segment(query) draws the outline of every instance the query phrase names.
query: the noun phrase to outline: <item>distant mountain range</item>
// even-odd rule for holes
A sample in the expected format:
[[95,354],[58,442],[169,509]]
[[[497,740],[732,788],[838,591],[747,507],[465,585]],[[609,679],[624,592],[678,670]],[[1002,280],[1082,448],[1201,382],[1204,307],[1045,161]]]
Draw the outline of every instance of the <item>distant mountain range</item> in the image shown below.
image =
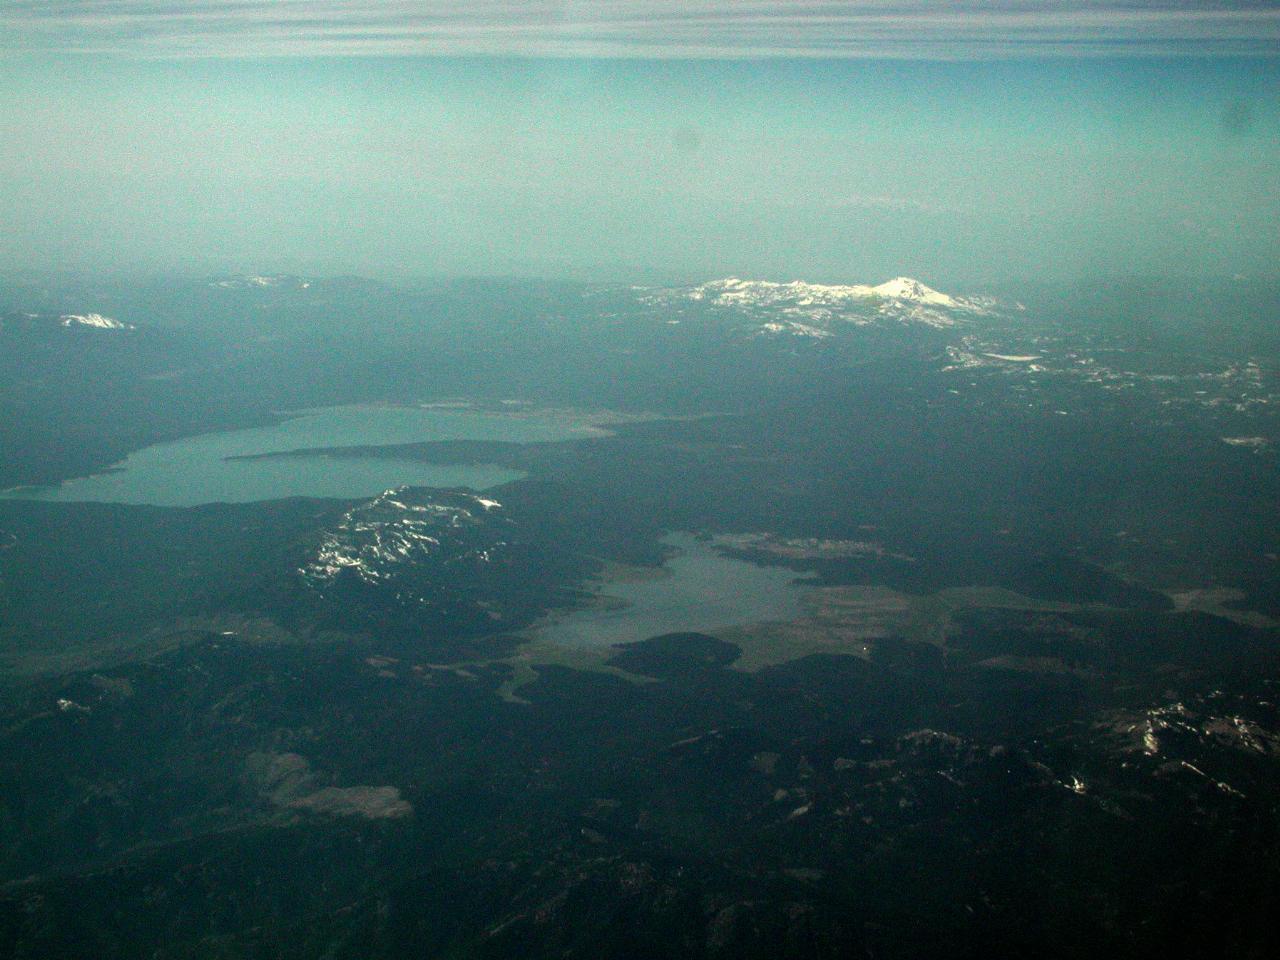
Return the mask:
[[225,289],[272,289],[299,290],[307,289],[312,285],[310,280],[292,275],[280,274],[282,275],[233,275],[213,277],[206,282],[209,287]]
[[135,329],[135,325],[96,312],[56,314],[28,312],[0,314],[0,328],[35,332],[44,331],[51,333],[59,327],[74,330],[103,331],[131,331]]
[[691,302],[742,314],[760,322],[755,324],[756,332],[763,335],[792,335],[819,339],[829,337],[846,325],[863,326],[890,321],[939,328],[949,328],[968,318],[1000,312],[1003,304],[990,297],[953,296],[934,289],[911,277],[897,277],[881,284],[825,285],[801,281],[779,282],[731,277],[694,286],[650,292],[645,298],[648,303],[666,305]]

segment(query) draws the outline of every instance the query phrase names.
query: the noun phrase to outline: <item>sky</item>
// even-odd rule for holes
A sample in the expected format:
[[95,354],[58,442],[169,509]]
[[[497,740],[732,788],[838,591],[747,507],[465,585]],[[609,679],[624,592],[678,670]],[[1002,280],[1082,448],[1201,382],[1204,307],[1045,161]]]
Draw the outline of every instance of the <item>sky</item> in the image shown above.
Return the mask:
[[908,273],[944,288],[1146,274],[1275,275],[1280,230],[1280,3],[1100,2],[799,2],[623,0],[584,2],[301,0],[5,0],[0,22],[0,270],[358,273],[395,279],[446,274],[697,280],[727,275],[853,283]]

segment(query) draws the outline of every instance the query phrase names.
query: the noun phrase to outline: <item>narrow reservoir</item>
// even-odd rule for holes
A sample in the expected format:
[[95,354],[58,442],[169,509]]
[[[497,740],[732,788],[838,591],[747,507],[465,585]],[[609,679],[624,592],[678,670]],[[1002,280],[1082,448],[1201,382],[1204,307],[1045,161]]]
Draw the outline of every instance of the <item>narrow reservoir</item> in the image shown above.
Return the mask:
[[557,414],[482,412],[473,410],[424,406],[361,405],[326,408],[308,412],[271,426],[203,434],[139,449],[108,472],[67,481],[56,487],[26,487],[0,492],[1,498],[185,506],[216,502],[248,502],[295,496],[346,498],[369,496],[398,485],[465,487],[481,490],[520,478],[521,472],[489,464],[434,464],[405,459],[366,457],[300,456],[246,460],[230,459],[305,449],[402,444],[450,440],[541,442],[589,436],[600,432],[588,424]]

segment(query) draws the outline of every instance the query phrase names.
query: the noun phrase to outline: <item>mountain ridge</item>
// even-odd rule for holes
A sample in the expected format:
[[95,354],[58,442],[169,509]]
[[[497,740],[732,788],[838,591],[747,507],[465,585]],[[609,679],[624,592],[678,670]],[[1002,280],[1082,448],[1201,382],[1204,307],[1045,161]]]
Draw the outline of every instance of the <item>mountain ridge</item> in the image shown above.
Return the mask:
[[785,282],[745,279],[732,276],[687,287],[668,289],[648,298],[650,303],[664,305],[687,301],[755,317],[767,312],[769,318],[754,329],[758,335],[790,335],[824,340],[846,326],[866,326],[887,321],[945,329],[975,317],[998,313],[1003,305],[993,298],[981,296],[953,296],[930,287],[913,277],[898,276],[879,284],[820,284],[797,280]]

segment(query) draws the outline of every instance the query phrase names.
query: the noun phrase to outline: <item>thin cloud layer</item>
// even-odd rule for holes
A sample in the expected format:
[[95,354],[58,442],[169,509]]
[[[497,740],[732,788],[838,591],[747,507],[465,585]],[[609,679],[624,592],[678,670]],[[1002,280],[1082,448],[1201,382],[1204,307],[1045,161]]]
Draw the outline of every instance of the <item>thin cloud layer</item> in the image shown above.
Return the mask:
[[406,55],[679,58],[834,57],[857,58],[976,59],[1005,57],[1238,54],[1272,56],[1280,49],[1280,5],[1274,0],[1236,2],[1008,0],[861,0],[854,2],[724,0],[532,0],[264,0],[7,0],[0,9],[0,52],[38,51],[152,58]]

